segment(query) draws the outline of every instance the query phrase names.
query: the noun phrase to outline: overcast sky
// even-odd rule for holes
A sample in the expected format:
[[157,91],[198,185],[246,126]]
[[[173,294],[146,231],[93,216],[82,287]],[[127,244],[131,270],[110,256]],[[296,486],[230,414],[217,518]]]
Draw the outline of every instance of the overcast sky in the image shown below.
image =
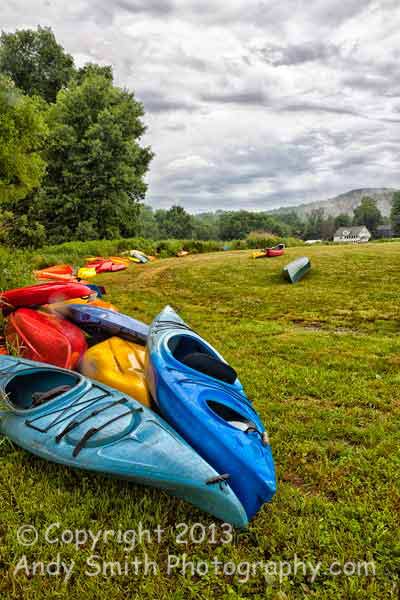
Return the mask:
[[152,161],[147,201],[155,207],[166,207],[178,203],[195,212],[220,208],[264,209],[324,199],[353,188],[399,186],[400,82],[400,0],[224,0],[2,0],[0,12],[2,30],[50,25],[57,37],[79,66],[89,61],[113,65],[116,84],[130,88],[145,105],[147,130],[144,142],[151,145],[157,157]]

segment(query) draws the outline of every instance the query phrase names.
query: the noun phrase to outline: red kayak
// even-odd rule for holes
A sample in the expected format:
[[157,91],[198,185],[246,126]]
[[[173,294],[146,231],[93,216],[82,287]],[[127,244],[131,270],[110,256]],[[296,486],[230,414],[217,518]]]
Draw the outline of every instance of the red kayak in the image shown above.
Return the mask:
[[0,355],[8,355],[8,350],[7,348],[5,339],[2,337],[0,337]]
[[82,331],[75,325],[66,320],[54,315],[50,315],[27,308],[20,308],[10,315],[5,330],[7,342],[18,355],[28,359],[51,364],[68,369],[74,369],[87,349],[86,339]]
[[269,248],[267,248],[265,252],[267,257],[274,257],[283,255],[285,247],[284,244],[278,244],[277,246]]
[[110,260],[100,260],[91,262],[86,265],[87,267],[91,267],[96,269],[96,273],[116,272],[119,271],[124,270],[128,267],[124,264],[120,263],[117,264]]
[[38,306],[76,298],[87,298],[94,294],[93,290],[83,284],[74,282],[69,283],[55,282],[47,282],[49,283],[38,284],[21,288],[9,290],[0,295],[0,304],[4,314],[8,313],[14,309],[20,307]]

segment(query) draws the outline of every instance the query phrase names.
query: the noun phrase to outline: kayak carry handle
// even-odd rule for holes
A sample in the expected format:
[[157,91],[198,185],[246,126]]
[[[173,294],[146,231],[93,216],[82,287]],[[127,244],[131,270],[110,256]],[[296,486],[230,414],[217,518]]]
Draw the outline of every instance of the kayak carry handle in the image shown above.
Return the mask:
[[230,477],[230,474],[226,473],[217,476],[213,478],[211,478],[206,481],[206,485],[212,485],[218,483],[226,482]]
[[250,425],[245,431],[246,434],[251,433],[253,432],[258,434],[260,437],[263,445],[265,446],[270,444],[269,439],[268,433],[266,431],[262,432],[259,431],[254,425]]

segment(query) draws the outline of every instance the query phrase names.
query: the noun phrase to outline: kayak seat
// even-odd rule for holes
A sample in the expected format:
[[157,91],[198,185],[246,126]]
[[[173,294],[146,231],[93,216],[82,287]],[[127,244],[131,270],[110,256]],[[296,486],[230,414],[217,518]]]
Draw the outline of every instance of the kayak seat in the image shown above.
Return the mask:
[[209,354],[201,352],[193,352],[188,354],[181,359],[182,363],[191,368],[226,383],[233,384],[237,378],[237,373],[232,367],[219,359],[214,357]]
[[32,406],[35,407],[39,406],[52,399],[70,390],[72,386],[68,385],[63,385],[51,389],[46,392],[34,392],[32,395]]
[[16,374],[8,383],[5,387],[5,392],[9,401],[16,409],[23,410],[28,410],[48,402],[79,384],[80,380],[80,375],[73,373],[69,373],[44,367],[34,371],[26,370]]

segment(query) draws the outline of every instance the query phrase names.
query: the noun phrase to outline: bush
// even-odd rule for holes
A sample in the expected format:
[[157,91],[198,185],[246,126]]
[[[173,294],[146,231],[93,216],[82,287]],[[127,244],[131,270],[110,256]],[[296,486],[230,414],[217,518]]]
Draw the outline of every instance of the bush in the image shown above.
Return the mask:
[[271,236],[267,237],[250,236],[246,239],[229,241],[229,243],[221,241],[179,240],[172,239],[157,241],[141,238],[132,238],[112,240],[97,240],[82,242],[77,241],[64,243],[59,245],[43,247],[31,256],[31,264],[33,269],[43,268],[59,263],[67,263],[80,267],[87,256],[107,256],[118,255],[129,249],[138,249],[146,254],[153,255],[163,258],[175,256],[181,250],[185,250],[192,254],[221,251],[226,249],[235,250],[242,250],[260,248],[283,243],[287,246],[299,246],[305,243],[297,238],[283,238]]
[[0,246],[0,291],[29,284],[33,281],[32,274],[32,266],[31,257],[28,252],[22,251],[10,250]]

